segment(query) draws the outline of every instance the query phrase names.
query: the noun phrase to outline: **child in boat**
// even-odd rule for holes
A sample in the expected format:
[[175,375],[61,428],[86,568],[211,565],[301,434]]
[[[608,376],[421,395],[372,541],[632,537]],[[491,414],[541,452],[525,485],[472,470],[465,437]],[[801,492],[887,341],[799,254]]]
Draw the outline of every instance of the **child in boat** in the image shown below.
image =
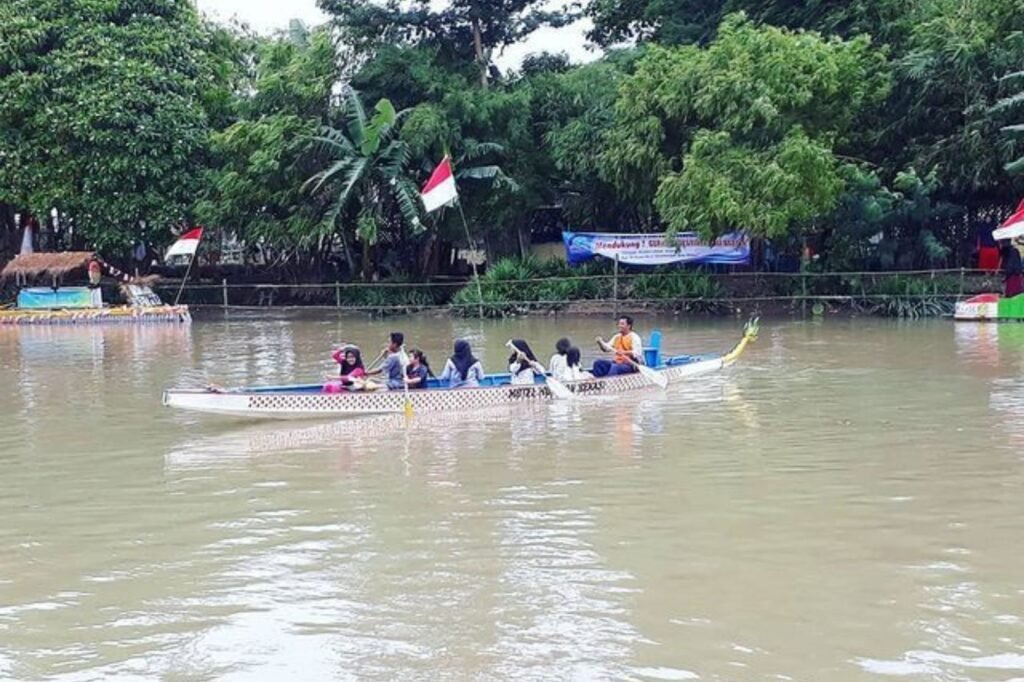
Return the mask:
[[428,380],[433,375],[424,352],[417,348],[413,348],[409,354],[409,363],[406,369],[406,377],[405,381],[410,389],[426,389]]
[[338,348],[332,353],[332,357],[339,365],[339,374],[337,378],[331,377],[324,387],[324,392],[331,393],[338,393],[346,389],[360,389],[366,374],[359,347],[347,345]]
[[567,354],[571,346],[571,341],[567,338],[561,338],[556,343],[556,353],[552,355],[548,366],[552,377],[559,381],[567,381],[571,380],[567,368]]
[[566,356],[566,362],[567,368],[565,381],[576,381],[589,378],[592,378],[592,374],[582,369],[581,362],[581,350],[577,347],[573,346],[568,349]]
[[522,339],[514,339],[508,344],[512,351],[509,361],[509,371],[511,375],[511,384],[516,385],[533,385],[537,374],[543,375],[546,371],[536,358],[528,343]]
[[[395,390],[403,389],[405,379],[400,352],[404,344],[404,334],[400,332],[390,332],[389,341],[382,354],[386,352],[387,356],[380,366],[367,372],[367,376],[382,374],[388,389]],[[366,390],[376,390],[377,386],[371,383],[367,383]]]
[[473,355],[468,341],[462,339],[455,341],[453,354],[447,361],[439,379],[443,382],[448,382],[449,388],[478,387],[484,376],[482,365]]

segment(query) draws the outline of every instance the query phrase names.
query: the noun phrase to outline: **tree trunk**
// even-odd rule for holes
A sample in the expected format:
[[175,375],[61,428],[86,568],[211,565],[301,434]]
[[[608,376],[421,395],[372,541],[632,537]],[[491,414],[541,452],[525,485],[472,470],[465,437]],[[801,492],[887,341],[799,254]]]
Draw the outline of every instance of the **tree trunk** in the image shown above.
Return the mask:
[[45,220],[39,234],[39,246],[41,251],[54,251],[54,219],[52,211],[47,211]]
[[363,240],[363,247],[362,278],[365,282],[370,282],[373,280],[374,268],[374,246],[367,240]]
[[528,225],[524,224],[526,221],[519,220],[516,229],[519,253],[520,257],[525,259],[531,254],[531,231]]
[[489,87],[488,74],[488,69],[489,65],[484,57],[480,24],[478,18],[474,18],[472,24],[474,48],[477,63],[480,70],[481,86],[485,89]]
[[356,272],[356,267],[352,252],[352,246],[343,227],[338,233],[342,243],[345,260],[348,270],[348,276],[353,277]]
[[435,231],[432,230],[428,238],[424,243],[420,263],[420,276],[425,279],[429,279],[435,275],[437,271],[437,257],[436,259],[438,237]]
[[18,247],[20,244],[20,235],[14,220],[15,209],[12,204],[0,203],[0,260],[6,261],[8,256],[12,256],[18,252]]

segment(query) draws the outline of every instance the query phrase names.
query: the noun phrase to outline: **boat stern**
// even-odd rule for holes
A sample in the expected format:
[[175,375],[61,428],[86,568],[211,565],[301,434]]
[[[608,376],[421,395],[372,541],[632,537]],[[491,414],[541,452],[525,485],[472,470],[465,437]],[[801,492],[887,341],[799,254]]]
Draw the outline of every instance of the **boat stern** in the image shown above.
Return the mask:
[[247,416],[251,415],[250,404],[250,398],[248,394],[221,392],[206,390],[169,389],[164,391],[162,395],[162,402],[163,406],[177,409],[207,413],[240,416]]

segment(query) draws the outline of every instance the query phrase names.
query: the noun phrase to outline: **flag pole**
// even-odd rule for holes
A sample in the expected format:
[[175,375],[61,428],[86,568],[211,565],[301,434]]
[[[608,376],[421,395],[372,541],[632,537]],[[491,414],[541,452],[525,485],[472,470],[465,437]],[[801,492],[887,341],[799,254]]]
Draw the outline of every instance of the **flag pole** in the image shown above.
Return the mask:
[[[471,253],[469,258],[477,288],[478,298],[478,314],[480,319],[484,319],[482,288],[475,260]],[[474,244],[468,226],[460,200],[456,198],[456,202],[465,231],[470,252],[474,251]]]
[[[458,209],[464,228],[467,239],[467,246],[470,252],[470,262],[477,290],[478,298],[478,315],[481,320],[484,319],[483,300],[482,288],[476,263],[472,255],[475,247],[461,203],[461,198],[456,193],[455,203]],[[454,179],[454,164],[451,159],[449,150],[445,147],[445,157],[449,159],[452,171],[452,176]]]
[[201,242],[202,236],[202,232],[200,232],[199,240],[197,240],[196,247],[192,254],[187,268],[178,291],[175,297],[173,305],[177,306],[193,265],[198,253],[199,242]]
[[189,276],[193,263],[196,257],[196,253],[193,253],[190,259],[190,261],[185,274],[175,298],[173,305],[177,306],[178,304],[185,285]]

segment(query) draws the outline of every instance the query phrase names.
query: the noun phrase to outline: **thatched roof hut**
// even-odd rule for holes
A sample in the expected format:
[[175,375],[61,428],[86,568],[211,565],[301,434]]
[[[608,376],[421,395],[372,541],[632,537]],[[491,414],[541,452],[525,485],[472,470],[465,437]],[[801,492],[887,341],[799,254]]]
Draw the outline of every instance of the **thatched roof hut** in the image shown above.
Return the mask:
[[73,271],[86,266],[94,256],[94,252],[59,252],[57,253],[35,253],[18,255],[6,265],[0,274],[0,278],[4,278],[20,276],[22,279],[35,276],[46,275],[56,278],[61,277]]

